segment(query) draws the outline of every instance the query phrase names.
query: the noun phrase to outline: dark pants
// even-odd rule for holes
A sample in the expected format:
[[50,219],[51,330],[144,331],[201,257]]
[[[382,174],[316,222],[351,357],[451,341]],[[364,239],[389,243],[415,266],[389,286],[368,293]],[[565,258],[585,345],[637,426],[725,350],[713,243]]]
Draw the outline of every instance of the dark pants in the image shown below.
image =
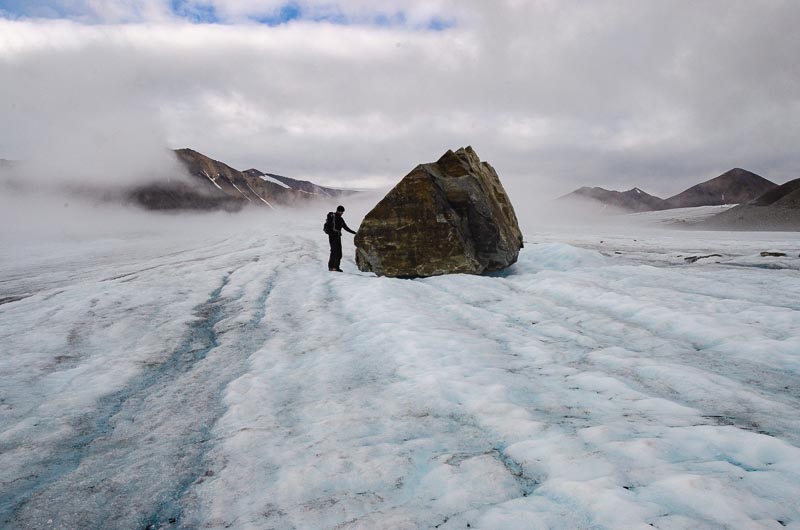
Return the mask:
[[340,264],[342,256],[342,251],[341,234],[329,234],[330,252],[330,256],[328,264],[329,269],[336,269],[340,268]]

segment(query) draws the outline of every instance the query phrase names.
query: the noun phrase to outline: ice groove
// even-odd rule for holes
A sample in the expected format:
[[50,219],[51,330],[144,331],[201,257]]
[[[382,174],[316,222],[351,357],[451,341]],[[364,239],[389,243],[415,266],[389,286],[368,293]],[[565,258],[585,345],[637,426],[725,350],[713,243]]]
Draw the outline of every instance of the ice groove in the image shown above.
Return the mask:
[[[206,357],[218,344],[214,326],[223,316],[223,304],[220,296],[231,276],[230,272],[224,275],[219,285],[209,295],[206,301],[195,307],[193,314],[199,318],[191,324],[183,343],[162,363],[148,368],[126,387],[99,400],[96,413],[91,418],[84,418],[80,421],[82,434],[63,444],[66,449],[45,464],[45,470],[37,475],[36,479],[24,487],[16,487],[12,496],[6,500],[0,508],[4,524],[13,523],[16,528],[37,528],[44,518],[53,519],[50,504],[54,504],[47,492],[48,488],[58,487],[61,482],[69,482],[69,476],[81,466],[90,451],[96,450],[94,446],[101,443],[112,434],[117,425],[118,416],[130,402],[142,400],[157,387],[168,385],[187,372]],[[196,436],[193,442],[199,442]]]

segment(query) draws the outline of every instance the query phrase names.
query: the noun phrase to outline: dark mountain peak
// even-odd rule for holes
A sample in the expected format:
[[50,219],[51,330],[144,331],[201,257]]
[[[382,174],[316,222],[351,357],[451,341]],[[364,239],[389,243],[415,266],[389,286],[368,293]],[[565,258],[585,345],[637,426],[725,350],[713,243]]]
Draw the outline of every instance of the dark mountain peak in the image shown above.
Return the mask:
[[729,170],[720,175],[700,184],[710,184],[714,183],[718,184],[725,183],[729,185],[740,183],[747,183],[749,182],[775,184],[760,176],[745,169],[736,167]]
[[668,207],[674,208],[734,204],[743,204],[755,199],[777,186],[778,185],[756,174],[741,168],[733,168],[718,176],[709,180],[691,187],[684,191],[666,200]]
[[174,150],[177,153],[185,153],[183,152],[189,153],[193,153],[198,155],[205,156],[198,152],[190,148],[186,147],[184,148],[178,148]]
[[635,196],[656,197],[650,194],[637,187],[635,187],[631,189],[621,193],[625,194],[623,195]]

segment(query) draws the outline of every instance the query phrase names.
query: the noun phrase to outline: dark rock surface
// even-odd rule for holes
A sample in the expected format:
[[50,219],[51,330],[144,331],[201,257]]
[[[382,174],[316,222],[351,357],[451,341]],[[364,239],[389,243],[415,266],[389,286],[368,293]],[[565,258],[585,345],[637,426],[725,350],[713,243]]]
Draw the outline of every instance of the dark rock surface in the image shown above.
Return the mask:
[[705,259],[713,257],[722,257],[722,255],[718,254],[708,254],[710,255],[705,255],[691,256],[685,257],[684,260],[689,263],[694,263],[698,261],[698,260]]
[[452,273],[480,273],[504,268],[514,263],[522,246],[522,237],[515,213],[495,170],[487,163],[481,161],[471,147],[446,152],[437,162],[419,165],[401,180],[365,217],[355,238],[357,264],[360,270],[393,277],[421,277]]
[[719,176],[705,182],[695,185],[680,193],[665,200],[666,208],[675,208],[722,205],[727,204],[743,204],[752,201],[765,193],[777,187],[777,184],[751,172],[740,168],[734,168]]

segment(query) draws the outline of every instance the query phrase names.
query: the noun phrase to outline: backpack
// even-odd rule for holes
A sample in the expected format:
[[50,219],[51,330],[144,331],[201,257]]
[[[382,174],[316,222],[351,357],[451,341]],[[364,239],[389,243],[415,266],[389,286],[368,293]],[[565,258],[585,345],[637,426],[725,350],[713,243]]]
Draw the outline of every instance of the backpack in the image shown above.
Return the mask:
[[325,222],[323,226],[323,231],[327,234],[333,234],[335,229],[335,215],[333,212],[329,212],[326,217]]

